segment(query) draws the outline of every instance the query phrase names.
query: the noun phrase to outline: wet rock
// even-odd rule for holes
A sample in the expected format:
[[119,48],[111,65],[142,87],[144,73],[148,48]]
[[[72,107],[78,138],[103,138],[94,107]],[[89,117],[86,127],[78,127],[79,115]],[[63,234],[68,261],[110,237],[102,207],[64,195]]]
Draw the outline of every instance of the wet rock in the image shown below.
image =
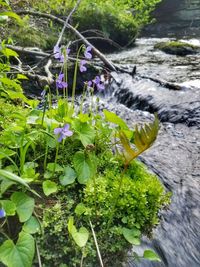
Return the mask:
[[121,82],[120,86],[115,84],[114,80],[111,86],[111,90],[114,90],[112,97],[129,108],[133,110],[137,109],[150,112],[151,113],[158,113],[159,118],[162,122],[183,123],[187,124],[189,126],[196,126],[200,127],[200,87],[193,87],[193,90],[189,87],[183,87],[183,90],[175,91],[177,90],[172,90],[162,87],[161,85],[149,80],[138,77],[133,79],[130,75],[126,74],[120,74]]
[[177,41],[170,41],[168,42],[163,42],[157,43],[154,47],[155,49],[159,49],[164,52],[170,54],[182,56],[190,55],[191,54],[195,54],[199,52],[200,51],[200,47],[198,46],[193,45],[185,42]]

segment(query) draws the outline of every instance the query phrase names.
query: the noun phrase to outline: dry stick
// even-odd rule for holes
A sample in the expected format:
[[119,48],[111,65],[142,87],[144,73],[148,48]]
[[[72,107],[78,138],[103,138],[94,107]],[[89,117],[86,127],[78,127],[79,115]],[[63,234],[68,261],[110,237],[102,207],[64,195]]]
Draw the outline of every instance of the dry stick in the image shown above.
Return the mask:
[[37,254],[38,259],[38,263],[39,267],[42,267],[42,264],[39,250],[37,243],[35,242]]
[[90,220],[89,221],[92,232],[94,240],[98,255],[101,267],[105,267],[104,266],[101,255],[98,244],[97,239],[95,234],[94,229]]
[[[70,24],[68,23],[66,23],[66,27],[70,29],[76,36],[82,40],[85,45],[90,46],[91,46],[94,53],[109,69],[113,71],[119,70],[121,69],[117,67],[111,62],[96,48],[76,29]],[[21,14],[27,14],[35,16],[44,17],[58,22],[62,24],[65,24],[65,21],[53,15],[34,11],[20,10],[22,11],[17,11],[16,13],[20,15]]]
[[78,7],[81,1],[82,0],[78,0],[76,4],[67,17],[61,32],[59,36],[58,40],[56,44],[56,46],[60,46],[59,45],[61,41],[65,30],[68,24],[69,20]]

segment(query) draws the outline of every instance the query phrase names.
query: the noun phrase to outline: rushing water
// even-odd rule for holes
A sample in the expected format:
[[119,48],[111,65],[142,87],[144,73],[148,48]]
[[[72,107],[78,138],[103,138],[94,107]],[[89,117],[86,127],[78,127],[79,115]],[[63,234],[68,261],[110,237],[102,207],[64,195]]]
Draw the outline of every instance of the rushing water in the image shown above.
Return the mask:
[[[157,267],[200,267],[200,237],[199,233],[200,227],[200,193],[199,189],[200,167],[200,54],[183,57],[172,55],[168,55],[153,48],[155,43],[163,40],[159,39],[137,39],[136,48],[117,54],[113,54],[108,57],[117,63],[131,69],[135,64],[137,67],[137,74],[133,77],[127,74],[121,74],[117,75],[113,72],[113,81],[104,100],[104,104],[121,116],[132,126],[137,122],[142,122],[152,120],[153,113],[157,112],[161,121],[161,128],[158,138],[153,147],[143,154],[140,158],[161,180],[166,188],[172,193],[171,203],[168,209],[161,212],[161,223],[154,231],[152,241],[144,237],[142,247],[133,249],[139,253],[146,248],[152,248],[157,252],[162,260],[162,263],[145,261],[138,263],[132,262],[131,257],[126,266],[148,267],[152,266]],[[175,82],[181,85],[182,89],[178,91],[168,89],[155,82],[140,76],[146,76],[161,79],[170,82]],[[190,42],[200,43],[200,40],[190,40]]]

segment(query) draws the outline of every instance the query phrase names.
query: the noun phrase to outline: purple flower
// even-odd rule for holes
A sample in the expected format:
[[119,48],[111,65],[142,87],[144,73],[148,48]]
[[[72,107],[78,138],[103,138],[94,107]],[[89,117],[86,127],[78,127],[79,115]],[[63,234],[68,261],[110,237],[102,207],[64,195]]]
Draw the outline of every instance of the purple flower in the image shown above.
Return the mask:
[[56,87],[59,89],[66,88],[68,86],[67,82],[63,81],[64,77],[64,74],[60,73],[57,79],[56,80]]
[[54,46],[54,50],[53,51],[55,60],[56,59],[60,59],[61,55],[61,48],[60,50],[59,46],[55,45],[57,46]]
[[67,137],[69,137],[73,135],[73,132],[69,130],[70,126],[69,124],[65,124],[62,128],[55,128],[54,130],[54,134],[59,135],[58,142],[60,142]]
[[84,54],[85,58],[88,59],[92,59],[92,54],[91,53],[92,47],[90,46],[88,46],[85,51]]
[[105,88],[104,84],[103,83],[99,83],[98,85],[97,83],[97,88],[99,91],[103,91]]
[[92,81],[88,81],[87,84],[88,87],[92,87]]
[[[57,59],[59,59],[62,64],[64,61],[64,56],[61,51],[61,48],[57,45],[55,46],[54,47],[54,51],[53,49],[54,54],[54,58]],[[66,50],[66,55],[68,56],[70,52],[70,50],[68,47]]]
[[6,215],[5,210],[4,209],[0,209],[0,218],[4,218]]
[[87,62],[85,60],[81,60],[80,63],[80,72],[84,72],[88,70],[87,69],[85,65]]
[[98,85],[101,81],[100,77],[98,76],[96,76],[94,80],[93,79],[94,84]]
[[103,83],[101,81],[100,77],[98,76],[97,75],[93,81],[94,85],[95,84],[97,88],[97,90],[101,91],[105,89],[105,87]]

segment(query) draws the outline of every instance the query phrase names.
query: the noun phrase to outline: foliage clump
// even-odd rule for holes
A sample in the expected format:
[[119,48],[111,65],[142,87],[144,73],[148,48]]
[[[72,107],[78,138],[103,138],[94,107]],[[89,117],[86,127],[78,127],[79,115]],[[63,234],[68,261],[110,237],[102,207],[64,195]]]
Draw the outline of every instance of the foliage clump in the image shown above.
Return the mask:
[[[11,57],[18,61],[17,53],[6,47],[2,42],[0,67],[4,70],[0,73],[0,104],[5,107],[0,113],[0,234],[0,262],[8,267],[35,266],[62,267],[80,265],[90,267],[97,266],[100,261],[100,266],[109,266],[114,263],[118,266],[122,266],[126,253],[132,245],[140,245],[141,235],[150,235],[154,226],[159,222],[158,213],[168,202],[169,198],[159,180],[147,171],[142,164],[135,161],[136,157],[152,146],[157,136],[159,128],[158,119],[155,115],[154,121],[141,127],[129,128],[125,121],[114,113],[107,110],[99,113],[98,100],[94,102],[94,90],[105,91],[105,85],[99,75],[90,81],[85,81],[79,107],[75,105],[75,96],[78,67],[80,72],[87,72],[87,63],[92,57],[92,47],[83,45],[78,49],[74,72],[74,78],[71,91],[69,91],[67,61],[70,47],[59,47],[58,43],[53,50],[54,58],[62,64],[61,70],[56,79],[56,95],[53,95],[50,88],[46,86],[41,96],[43,101],[42,109],[38,104],[38,100],[29,100],[23,93],[20,80],[29,79],[23,74],[9,75]],[[153,251],[146,250],[142,255],[133,254],[137,259],[144,258],[161,261]],[[10,12],[6,14],[20,21],[19,17],[15,13]],[[86,97],[88,101],[88,107],[83,108],[83,104]],[[21,106],[16,108],[12,105]]]
[[[152,21],[151,17],[151,13],[155,8],[156,4],[162,0],[141,0],[137,1],[117,0],[87,0],[81,2],[79,7],[75,13],[71,22],[79,31],[83,32],[84,36],[91,38],[91,42],[98,46],[104,48],[106,43],[107,49],[112,42],[106,41],[104,40],[109,39],[115,42],[121,46],[127,46],[132,44],[141,28]],[[31,46],[35,45],[44,49],[49,49],[55,41],[58,25],[52,21],[48,21],[44,22],[44,19],[33,19],[32,15],[28,23],[29,18],[26,14],[24,18],[25,22],[24,26],[18,27],[18,35],[15,33],[16,27],[12,30],[12,25],[10,28],[10,36],[20,44],[24,46]],[[55,15],[59,17],[68,14],[73,7],[75,2],[74,0],[56,1],[51,0],[45,1],[29,1],[28,3],[22,0],[18,2],[17,6],[13,2],[12,7],[16,10],[22,7]],[[69,31],[66,37],[68,40],[72,37]]]

